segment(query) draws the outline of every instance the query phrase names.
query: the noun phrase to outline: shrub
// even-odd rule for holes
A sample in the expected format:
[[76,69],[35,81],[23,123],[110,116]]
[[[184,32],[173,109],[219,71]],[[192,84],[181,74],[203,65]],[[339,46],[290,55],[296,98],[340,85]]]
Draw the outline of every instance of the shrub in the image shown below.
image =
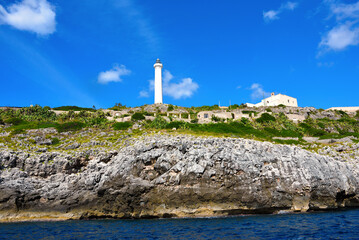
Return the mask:
[[131,120],[134,121],[144,120],[145,118],[144,114],[142,113],[137,112],[135,113],[131,116]]
[[132,126],[132,123],[130,122],[118,122],[116,123],[115,123],[111,126],[116,130],[126,130]]
[[359,110],[357,111],[356,112],[355,118],[359,119]]
[[60,141],[58,138],[54,137],[54,139],[53,137],[51,141],[52,145],[57,145],[61,142]]
[[152,121],[150,125],[152,128],[161,129],[166,128],[167,124],[167,121],[163,118],[160,116],[156,116],[156,118]]
[[189,122],[194,123],[198,123],[198,119],[196,117],[195,119],[191,119],[191,121]]
[[81,110],[94,112],[97,111],[93,108],[86,108],[75,106],[61,106],[59,107],[53,108],[53,110],[69,111],[71,110],[74,111],[81,111]]
[[250,123],[250,120],[247,118],[242,117],[240,121],[242,124],[246,125]]
[[274,121],[277,119],[275,117],[267,113],[263,113],[257,120],[256,118],[256,122],[260,123],[264,123]]
[[4,125],[4,122],[2,118],[0,118],[0,125]]
[[16,117],[5,120],[5,123],[14,125],[15,126],[19,125],[24,124],[27,122],[25,121],[20,118],[14,118]]
[[167,111],[173,111],[174,110],[174,106],[170,104],[167,109]]
[[167,123],[165,128],[170,129],[177,128],[175,129],[186,128],[185,125],[188,123],[181,121],[172,121],[174,122]]
[[315,128],[306,123],[300,123],[299,125],[303,130],[304,133],[310,136],[317,137],[319,137],[327,134],[324,130],[318,129]]
[[214,115],[213,114],[211,120],[215,122],[220,122],[222,119],[218,117],[217,117]]
[[75,131],[80,130],[85,127],[85,124],[81,122],[75,121],[71,121],[73,122],[68,122],[61,124],[57,125],[56,128],[58,131],[59,132]]
[[188,119],[189,115],[188,113],[182,113],[181,116],[181,118]]
[[13,129],[10,134],[12,135],[21,134],[25,133],[25,130],[21,128],[15,128],[17,129]]

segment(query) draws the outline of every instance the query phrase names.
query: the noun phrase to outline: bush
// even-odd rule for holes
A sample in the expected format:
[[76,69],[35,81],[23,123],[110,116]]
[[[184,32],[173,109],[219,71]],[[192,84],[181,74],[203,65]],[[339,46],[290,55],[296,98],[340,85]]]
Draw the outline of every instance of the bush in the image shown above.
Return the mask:
[[166,120],[160,116],[156,116],[156,118],[152,121],[150,125],[152,128],[161,129],[166,128],[167,124],[168,124]]
[[25,132],[25,130],[20,128],[21,129],[15,128],[17,129],[13,129],[10,134],[13,135],[20,134],[24,134]]
[[189,122],[194,123],[198,123],[198,119],[196,117],[195,119],[191,119],[191,121]]
[[215,122],[220,122],[222,119],[218,117],[217,117],[214,115],[213,114],[211,120]]
[[73,122],[68,122],[61,124],[57,125],[56,128],[58,131],[59,132],[75,131],[80,130],[85,127],[85,124],[81,122],[75,121],[71,121]]
[[318,129],[315,128],[306,123],[300,123],[299,125],[303,130],[303,132],[307,135],[315,137],[319,137],[327,134],[324,130]]
[[69,111],[71,110],[74,111],[81,111],[81,110],[94,112],[97,111],[93,108],[86,108],[75,106],[61,106],[59,107],[53,108],[53,110]]
[[167,111],[173,111],[174,110],[174,106],[170,104],[167,109]]
[[175,129],[185,128],[185,125],[188,123],[181,121],[175,121],[168,123],[165,128],[170,129],[177,128]]
[[182,113],[181,116],[181,118],[186,119],[188,119],[189,115],[188,113]]
[[136,112],[138,113],[134,113],[131,117],[131,120],[134,121],[144,120],[145,118],[144,114],[142,113]]
[[247,118],[242,117],[240,121],[242,124],[246,125],[250,123],[250,120]]
[[20,118],[11,118],[6,120],[5,119],[5,123],[14,125],[15,126],[27,123],[27,122],[23,120]]
[[256,118],[256,122],[260,123],[264,123],[274,121],[276,121],[276,118],[273,116],[267,113],[263,113],[257,120]]
[[0,125],[4,125],[4,122],[2,118],[0,118]]
[[116,123],[115,123],[111,126],[116,130],[126,130],[132,126],[132,123],[130,122],[118,122]]
[[16,118],[17,117],[27,121],[55,121],[57,118],[56,114],[48,108],[44,107],[45,108],[40,107],[42,106],[36,105],[35,106],[22,108],[14,112]]
[[56,138],[52,138],[51,143],[52,141],[52,145],[57,145],[61,142],[60,141],[59,139],[55,137]]

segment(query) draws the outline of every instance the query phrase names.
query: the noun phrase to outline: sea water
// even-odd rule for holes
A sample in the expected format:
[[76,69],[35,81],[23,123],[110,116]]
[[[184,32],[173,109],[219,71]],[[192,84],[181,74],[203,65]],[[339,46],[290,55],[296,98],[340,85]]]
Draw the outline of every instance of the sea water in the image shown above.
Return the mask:
[[54,222],[35,222],[13,223],[0,223],[0,239],[359,239],[359,209],[342,211],[309,213],[301,214],[257,215],[220,218],[171,219],[133,220],[89,220]]

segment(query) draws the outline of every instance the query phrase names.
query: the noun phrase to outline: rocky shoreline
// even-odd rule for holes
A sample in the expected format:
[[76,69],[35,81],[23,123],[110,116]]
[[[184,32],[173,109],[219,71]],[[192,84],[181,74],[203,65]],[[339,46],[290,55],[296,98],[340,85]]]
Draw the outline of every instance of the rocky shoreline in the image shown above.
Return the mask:
[[333,151],[327,148],[319,154],[307,151],[296,146],[282,145],[237,138],[198,137],[187,135],[163,134],[155,134],[126,139],[121,146],[111,146],[102,151],[75,147],[71,152],[59,150],[40,152],[14,151],[4,147],[0,149],[0,221],[59,220],[105,218],[154,218],[222,216],[257,213],[276,213],[280,211],[301,212],[355,207],[359,207],[359,146],[352,146],[353,153],[347,155],[345,146],[338,150],[334,157],[330,156]]

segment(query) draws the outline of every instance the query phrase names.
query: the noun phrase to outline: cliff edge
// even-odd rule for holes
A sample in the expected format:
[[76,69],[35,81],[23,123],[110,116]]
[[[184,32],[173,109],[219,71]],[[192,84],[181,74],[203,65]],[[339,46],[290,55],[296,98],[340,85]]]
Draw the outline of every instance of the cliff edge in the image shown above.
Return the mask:
[[333,209],[359,206],[359,179],[358,158],[350,161],[341,161],[331,157],[310,152],[297,147],[237,138],[196,137],[188,135],[155,134],[125,140],[123,147],[104,152],[77,149],[70,154],[65,151],[55,151],[35,154],[23,151],[0,150],[0,221],[83,219],[94,218],[137,218],[217,216],[252,213],[275,213],[281,211],[303,211]]

